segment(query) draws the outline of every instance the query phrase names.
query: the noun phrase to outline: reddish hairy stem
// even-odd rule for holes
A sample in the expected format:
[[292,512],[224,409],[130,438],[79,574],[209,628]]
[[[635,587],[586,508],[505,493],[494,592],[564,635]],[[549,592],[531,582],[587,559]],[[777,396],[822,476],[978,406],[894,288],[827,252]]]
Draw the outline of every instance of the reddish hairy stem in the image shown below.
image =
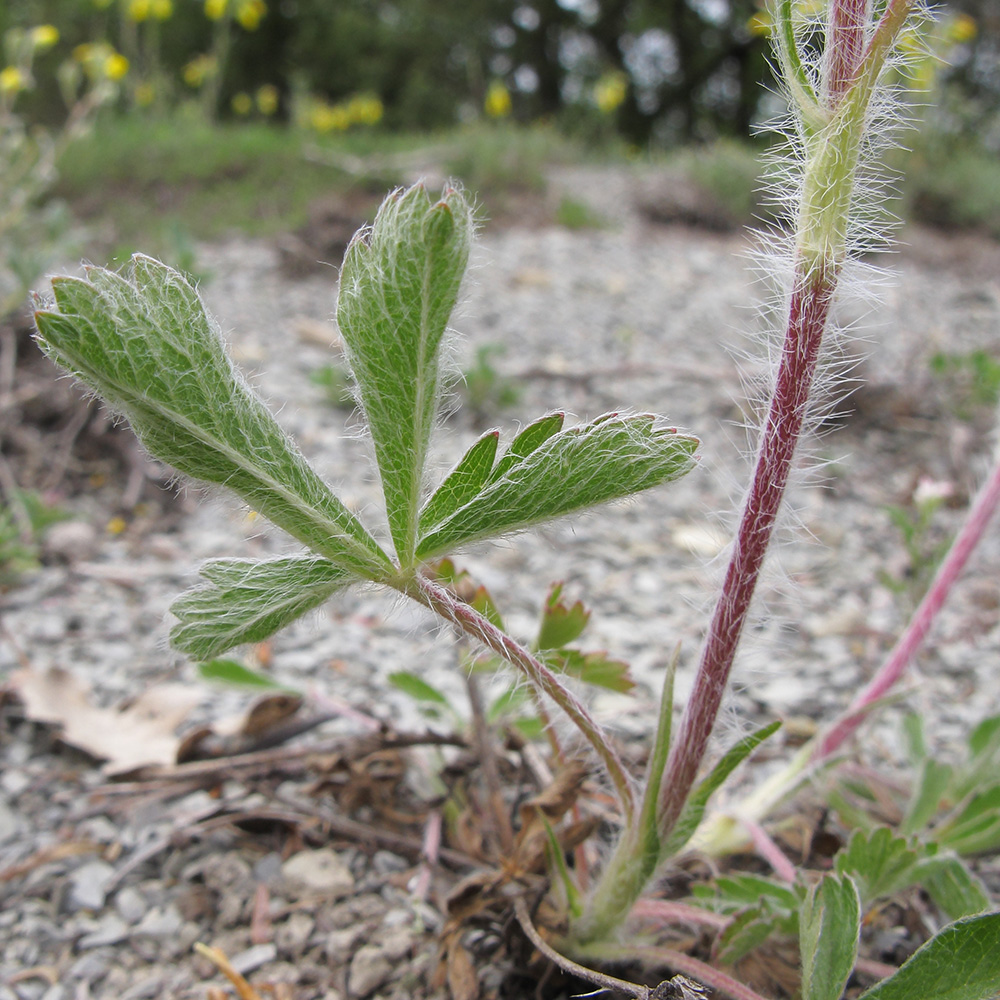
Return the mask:
[[869,707],[884,695],[897,682],[925,638],[947,597],[985,531],[990,520],[1000,504],[1000,457],[990,476],[979,492],[957,536],[907,627],[884,663],[866,687],[858,694],[842,717],[819,743],[813,759],[818,761],[836,751],[844,741],[856,731],[866,715]]
[[687,799],[711,736],[740,638],[784,494],[807,410],[809,396],[838,275],[836,268],[797,274],[791,297],[788,325],[776,382],[762,436],[752,483],[745,501],[731,558],[708,632],[693,689],[660,785],[658,825],[662,836],[672,829]]
[[831,110],[835,109],[844,95],[852,85],[866,49],[866,27],[869,18],[870,0],[833,0],[830,13],[826,49],[826,64],[823,76],[826,87],[826,98]]
[[626,823],[631,824],[637,816],[638,806],[635,785],[608,736],[576,697],[545,664],[473,608],[449,591],[417,573],[403,591],[484,645],[523,673],[531,682],[533,687],[551,697],[569,717],[603,762],[618,795]]

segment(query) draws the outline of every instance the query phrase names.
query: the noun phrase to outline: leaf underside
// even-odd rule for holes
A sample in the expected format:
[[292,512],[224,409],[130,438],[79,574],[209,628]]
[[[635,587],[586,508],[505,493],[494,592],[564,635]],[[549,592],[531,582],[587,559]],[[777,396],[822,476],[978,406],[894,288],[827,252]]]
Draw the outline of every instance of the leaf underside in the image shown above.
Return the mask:
[[226,354],[218,328],[207,313],[194,287],[178,272],[150,258],[136,254],[125,276],[100,268],[89,268],[85,280],[63,276],[52,281],[56,308],[36,312],[39,345],[58,364],[76,374],[114,409],[125,415],[150,454],[193,478],[232,489],[255,509],[314,550],[349,571],[375,579],[392,565],[374,540],[314,472],[262,402],[234,368]]
[[439,402],[439,356],[442,339],[466,269],[472,230],[471,209],[461,193],[450,189],[434,204],[420,184],[392,195],[383,202],[372,228],[355,236],[345,256],[339,288],[337,318],[359,390],[380,473],[390,531],[401,565],[412,563],[425,459]]
[[297,556],[261,561],[234,559],[211,560],[201,568],[201,574],[208,582],[181,595],[171,606],[171,611],[179,620],[171,631],[171,642],[178,649],[197,659],[215,657],[239,644],[262,641],[300,616],[312,610],[356,577],[328,560],[313,556]]
[[474,452],[487,447],[481,438],[427,503],[420,523],[421,535],[416,555],[424,560],[467,543],[520,530],[563,515],[622,498],[683,476],[693,468],[698,439],[656,425],[651,414],[608,414],[584,425],[562,430],[563,414],[551,414],[528,426],[514,441],[472,498],[449,512],[449,499],[439,496],[447,486],[453,498],[456,494],[448,485]]

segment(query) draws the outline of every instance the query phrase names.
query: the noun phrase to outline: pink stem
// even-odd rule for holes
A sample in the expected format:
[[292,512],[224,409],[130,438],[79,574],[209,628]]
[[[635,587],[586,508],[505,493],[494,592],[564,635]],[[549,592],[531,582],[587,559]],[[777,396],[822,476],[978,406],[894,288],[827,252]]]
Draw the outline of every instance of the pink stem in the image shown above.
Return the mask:
[[785,491],[806,413],[820,349],[838,276],[837,268],[797,275],[791,299],[787,333],[751,486],[745,501],[731,559],[708,632],[693,689],[660,785],[658,825],[662,837],[672,829],[687,799],[711,736],[761,569]]
[[792,883],[796,880],[797,874],[796,868],[773,839],[759,823],[745,818],[739,819],[749,834],[758,853],[772,868],[777,876],[787,882]]
[[835,109],[844,95],[851,87],[864,55],[866,46],[866,27],[869,15],[869,0],[834,0],[831,6],[827,40],[825,51],[827,55],[823,77],[826,87],[826,96],[831,109]]
[[885,695],[900,678],[925,638],[948,595],[983,535],[989,522],[1000,503],[1000,460],[998,460],[989,478],[977,495],[963,525],[909,624],[884,663],[863,691],[858,694],[845,713],[819,743],[813,759],[819,760],[833,753],[857,730],[870,706]]
[[402,592],[426,606],[498,655],[523,673],[531,682],[533,687],[553,699],[569,717],[600,758],[616,790],[627,825],[631,825],[637,817],[638,807],[635,784],[610,739],[580,701],[545,664],[477,611],[448,590],[418,573]]

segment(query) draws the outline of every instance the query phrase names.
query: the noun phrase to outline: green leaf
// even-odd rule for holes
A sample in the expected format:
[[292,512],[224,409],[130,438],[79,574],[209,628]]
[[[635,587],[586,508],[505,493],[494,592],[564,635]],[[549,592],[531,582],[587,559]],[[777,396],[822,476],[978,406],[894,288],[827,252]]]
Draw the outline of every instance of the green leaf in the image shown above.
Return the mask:
[[88,268],[86,280],[64,277],[52,280],[56,309],[36,312],[39,345],[56,363],[71,371],[127,418],[151,454],[191,477],[231,488],[252,507],[327,559],[360,576],[378,580],[392,564],[359,522],[320,480],[259,398],[236,371],[226,355],[217,326],[207,313],[196,291],[180,273],[152,259],[136,255],[124,276],[99,268]]
[[278,683],[266,675],[250,669],[238,661],[227,659],[216,658],[199,664],[197,668],[200,677],[205,681],[216,682],[232,686],[283,690],[288,691],[294,690]]
[[802,965],[802,1000],[839,1000],[857,959],[861,917],[861,904],[857,887],[850,877],[827,874],[808,894],[800,915],[800,949]]
[[[421,538],[416,553],[422,559],[479,539],[497,537],[569,513],[628,496],[683,476],[695,466],[693,456],[698,440],[658,426],[649,414],[625,416],[609,414],[590,423],[551,434],[524,457],[506,466],[502,474],[490,480],[480,493]],[[497,465],[503,465],[509,453]]]
[[436,688],[413,673],[408,671],[396,671],[388,675],[388,680],[390,684],[416,701],[436,704],[450,709],[451,705],[446,696]]
[[577,678],[584,683],[620,693],[629,693],[634,689],[635,683],[629,673],[629,666],[626,662],[609,658],[606,652],[596,652],[586,653],[571,649],[563,649],[544,655],[545,662],[555,670]]
[[882,826],[867,834],[863,831],[856,831],[845,848],[838,852],[835,859],[835,869],[838,874],[852,876],[856,882],[862,899],[866,905],[901,888],[912,884],[913,870],[919,856],[906,840],[895,836],[889,828]]
[[981,757],[990,758],[995,757],[1000,750],[1000,715],[989,717],[978,724],[973,730],[968,739],[971,758],[977,758]]
[[732,965],[765,942],[770,936],[780,930],[779,922],[765,903],[743,909],[736,914],[718,937],[716,958],[722,965]]
[[565,413],[557,412],[542,417],[531,423],[515,436],[504,455],[496,465],[489,478],[489,482],[495,482],[515,465],[527,457],[551,437],[562,429],[565,418]]
[[962,919],[946,927],[914,953],[896,973],[863,994],[860,1000],[975,1000],[994,1000],[1000,993],[1000,913],[991,913]]
[[802,893],[798,887],[762,876],[750,875],[738,875],[734,876],[721,876],[715,879],[716,892],[727,905],[743,906],[756,904],[762,899],[768,901],[770,905],[779,907],[788,911],[795,911],[802,902]]
[[536,644],[538,650],[553,650],[560,649],[580,636],[588,624],[590,613],[579,600],[569,607],[560,600],[563,585],[559,583],[552,585],[543,608],[542,619]]
[[911,834],[924,829],[937,814],[947,794],[954,773],[952,767],[931,757],[927,757],[923,761],[914,794],[908,806],[906,815],[900,827],[900,833]]
[[959,858],[949,855],[932,857],[921,860],[914,868],[912,883],[924,889],[940,910],[951,920],[983,912],[991,905],[988,895],[981,881],[971,873]]
[[179,620],[170,632],[171,642],[178,649],[199,660],[212,658],[239,644],[264,640],[292,621],[316,607],[355,578],[344,569],[327,560],[313,556],[297,556],[261,561],[230,559],[211,560],[202,566],[200,572],[209,583],[187,591],[172,604],[171,611]]
[[463,458],[426,503],[420,513],[420,532],[425,533],[475,496],[482,488],[492,470],[499,439],[499,431],[493,430],[483,435],[472,445]]
[[750,755],[757,746],[780,728],[780,721],[774,721],[742,739],[725,753],[706,778],[695,787],[689,796],[673,829],[661,847],[661,860],[666,860],[678,853],[688,841],[701,821],[710,797],[740,763]]
[[337,316],[374,444],[392,538],[402,566],[412,565],[424,468],[432,429],[440,398],[439,357],[443,336],[466,269],[472,234],[472,214],[463,194],[449,187],[435,203],[420,183],[404,191],[395,191],[384,201],[370,230],[360,232],[349,245],[341,274]]
[[960,810],[955,818],[935,829],[934,835],[937,843],[951,848],[960,854],[974,854],[989,851],[1000,845],[1000,782],[974,795]]

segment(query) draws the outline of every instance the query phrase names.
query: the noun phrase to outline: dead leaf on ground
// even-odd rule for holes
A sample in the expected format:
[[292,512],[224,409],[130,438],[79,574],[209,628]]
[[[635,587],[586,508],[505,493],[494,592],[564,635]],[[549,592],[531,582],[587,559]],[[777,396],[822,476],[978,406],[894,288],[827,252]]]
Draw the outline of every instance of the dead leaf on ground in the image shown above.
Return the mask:
[[187,685],[175,684],[153,685],[122,709],[101,708],[92,703],[89,685],[63,668],[53,667],[44,672],[27,669],[16,671],[9,679],[8,685],[22,701],[27,717],[33,721],[58,727],[61,741],[105,762],[101,770],[110,775],[121,775],[149,765],[166,765],[175,763],[179,741],[174,732],[204,696],[201,690]]

